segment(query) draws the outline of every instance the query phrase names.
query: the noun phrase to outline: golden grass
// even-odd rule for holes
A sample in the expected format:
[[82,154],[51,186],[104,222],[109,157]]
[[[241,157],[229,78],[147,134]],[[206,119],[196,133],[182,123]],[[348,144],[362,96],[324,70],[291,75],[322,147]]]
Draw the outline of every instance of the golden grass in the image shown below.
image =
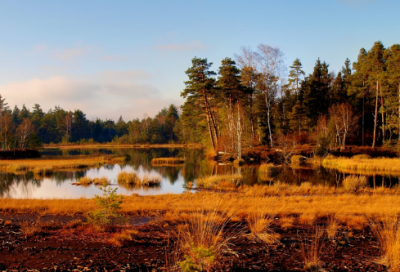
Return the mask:
[[279,219],[280,225],[281,223],[281,228],[284,228],[285,229],[293,227],[294,222],[294,218],[290,216],[283,216]]
[[93,180],[91,178],[85,176],[85,177],[78,178],[80,179],[78,181],[79,185],[89,185],[93,183]]
[[141,184],[147,186],[159,186],[161,184],[162,178],[160,175],[144,175],[144,176],[141,181]]
[[270,227],[271,223],[272,223],[277,212],[277,205],[268,205],[270,206],[263,205],[256,208],[250,211],[246,219],[249,228],[251,232],[251,236],[254,240],[265,242],[266,244],[270,244],[279,242],[280,236],[272,231]]
[[302,165],[306,164],[307,160],[307,158],[303,156],[299,155],[293,155],[290,160],[291,160],[291,164],[294,165]]
[[326,229],[327,234],[329,239],[333,239],[336,237],[338,230],[339,226],[339,222],[335,215],[330,215],[328,218]]
[[278,174],[277,168],[272,164],[266,164],[264,163],[260,165],[259,170],[259,178],[263,181],[265,181],[270,180],[270,179]]
[[345,178],[342,183],[345,190],[346,191],[355,193],[361,189],[367,187],[368,183],[367,178],[364,176],[360,176],[350,175]]
[[165,165],[180,165],[184,163],[185,161],[185,159],[183,158],[168,157],[164,158],[154,158],[151,160],[151,164],[154,165],[160,166]]
[[136,230],[123,230],[122,232],[116,233],[108,240],[108,242],[115,245],[119,247],[121,247],[127,244],[128,241],[132,241],[134,236],[136,236],[140,233]]
[[74,157],[69,157],[45,158],[32,159],[16,160],[0,160],[0,167],[1,171],[6,172],[18,173],[19,172],[33,171],[35,175],[44,175],[53,173],[54,171],[65,170],[73,170],[91,167],[98,167],[104,164],[111,164],[120,163],[124,161],[126,157],[116,156],[84,156]]
[[104,176],[100,178],[95,178],[93,179],[93,183],[96,185],[106,185],[110,184],[110,180],[106,177]]
[[316,214],[314,213],[304,213],[300,215],[299,219],[298,219],[300,224],[302,224],[313,225],[316,219]]
[[323,263],[320,259],[321,247],[322,246],[321,242],[321,238],[324,232],[323,230],[318,227],[316,227],[315,234],[311,239],[311,241],[306,242],[302,242],[301,247],[301,251],[303,256],[304,262],[304,267],[305,271],[314,272],[316,272],[321,271]]
[[216,188],[220,186],[222,182],[228,182],[228,184],[239,185],[243,178],[244,177],[238,174],[233,174],[235,175],[213,175],[200,178],[197,179],[197,187],[204,188]]
[[29,223],[31,222],[26,221],[22,223],[21,222],[20,228],[21,226],[21,231],[25,236],[29,237],[34,236],[41,233],[42,232],[42,228],[40,225]]
[[327,168],[333,168],[342,170],[361,171],[371,172],[374,171],[378,171],[381,173],[393,173],[400,172],[400,158],[366,158],[364,154],[363,156],[358,155],[351,158],[339,157],[329,155],[323,160],[322,165]]
[[140,183],[140,179],[135,172],[131,172],[123,171],[119,173],[117,179],[118,183],[127,184],[136,184]]
[[397,213],[393,214],[384,214],[382,221],[374,219],[371,220],[371,228],[378,239],[382,247],[383,254],[381,258],[377,262],[384,265],[388,268],[388,271],[400,271],[400,224]]

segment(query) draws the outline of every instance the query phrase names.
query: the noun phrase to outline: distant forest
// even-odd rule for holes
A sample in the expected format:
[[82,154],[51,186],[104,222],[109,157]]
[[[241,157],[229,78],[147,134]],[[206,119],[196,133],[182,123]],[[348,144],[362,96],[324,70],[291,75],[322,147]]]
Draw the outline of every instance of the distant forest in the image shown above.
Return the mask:
[[174,104],[161,110],[156,116],[132,120],[125,122],[121,116],[118,121],[97,119],[90,122],[81,110],[67,111],[57,107],[44,113],[38,103],[30,110],[24,106],[20,109],[16,106],[11,110],[2,98],[0,103],[1,117],[0,124],[2,149],[33,147],[45,143],[98,142],[111,142],[125,144],[148,143],[202,143],[215,149],[237,153],[240,158],[242,148],[263,145],[271,147],[297,144],[315,144],[317,153],[322,155],[334,147],[346,148],[346,144],[367,145],[374,147],[381,145],[390,148],[399,148],[400,106],[400,45],[396,44],[386,49],[381,42],[375,42],[370,50],[361,49],[355,62],[346,59],[342,68],[336,75],[329,70],[329,64],[317,58],[312,73],[306,75],[298,58],[289,67],[285,66],[283,53],[280,49],[261,44],[256,48],[242,48],[233,61],[230,57],[223,59],[217,72],[211,71],[212,64],[204,58],[192,58],[192,65],[186,72],[188,79],[181,94],[186,100],[179,110]]

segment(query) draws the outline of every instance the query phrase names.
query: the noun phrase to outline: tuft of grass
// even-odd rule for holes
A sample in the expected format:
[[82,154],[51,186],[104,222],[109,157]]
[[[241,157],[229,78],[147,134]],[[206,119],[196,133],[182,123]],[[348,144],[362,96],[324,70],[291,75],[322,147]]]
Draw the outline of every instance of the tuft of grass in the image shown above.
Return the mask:
[[229,242],[234,236],[238,234],[235,228],[228,228],[227,225],[232,214],[227,208],[229,205],[218,200],[211,202],[204,202],[203,207],[199,209],[195,209],[188,213],[184,224],[178,226],[178,233],[176,234],[179,251],[185,256],[185,260],[177,263],[183,271],[209,271],[215,268],[217,261],[221,258],[223,251],[229,249]]
[[305,165],[307,161],[307,158],[303,156],[299,155],[293,155],[291,158],[291,164],[294,165],[300,166],[301,165]]
[[281,228],[286,229],[293,227],[294,219],[295,218],[287,216],[283,216],[279,219],[280,225],[281,223]]
[[259,170],[259,176],[262,181],[265,181],[270,180],[270,179],[278,174],[277,168],[272,164],[266,164],[264,163],[260,165]]
[[29,221],[24,221],[26,222],[21,223],[20,228],[21,226],[21,232],[27,236],[28,237],[34,236],[38,234],[42,233],[42,228],[40,225],[28,222]]
[[151,160],[151,164],[154,165],[160,166],[164,165],[168,166],[169,165],[180,165],[184,163],[185,161],[185,159],[183,158],[165,157],[163,158],[154,158]]
[[313,225],[316,219],[316,214],[314,213],[305,213],[300,215],[299,219],[298,219],[300,224]]
[[93,179],[93,183],[96,185],[108,185],[110,184],[110,180],[106,177],[104,176],[100,178],[95,178]]
[[242,181],[243,177],[244,176],[237,174],[233,174],[235,175],[213,175],[200,178],[197,179],[197,187],[204,188],[215,188],[219,186],[222,182],[227,182],[231,184],[238,185]]
[[135,172],[129,172],[123,171],[119,173],[117,179],[118,183],[129,184],[138,184],[140,183],[140,179]]
[[86,177],[83,177],[79,178],[78,183],[81,185],[89,185],[93,183],[93,180],[91,178],[84,176]]
[[125,246],[128,242],[128,241],[132,241],[134,236],[136,236],[140,233],[136,230],[123,230],[122,232],[116,233],[108,240],[108,242],[119,247]]
[[161,184],[162,178],[161,176],[157,175],[145,175],[142,180],[141,183],[142,185],[149,186],[159,186]]
[[368,183],[367,179],[365,176],[361,176],[352,175],[348,176],[343,180],[343,186],[345,190],[345,191],[357,193],[357,191],[366,187],[367,187]]
[[303,241],[301,244],[301,251],[303,256],[304,262],[304,269],[307,271],[311,272],[315,272],[322,271],[323,262],[320,260],[321,246],[322,248],[321,238],[324,232],[323,230],[318,227],[317,227],[313,236],[310,241]]
[[381,245],[383,254],[377,262],[384,265],[389,269],[387,270],[392,272],[400,270],[400,223],[397,214],[390,215],[389,213],[382,217],[382,221],[371,219],[370,225],[372,230],[378,239]]
[[327,225],[326,230],[327,234],[329,239],[333,239],[336,237],[339,226],[339,222],[335,215],[332,215],[328,217]]
[[271,244],[279,242],[280,236],[271,230],[270,226],[273,221],[276,214],[276,205],[267,205],[263,204],[265,205],[259,206],[253,205],[257,208],[250,210],[246,219],[249,228],[251,232],[251,237],[256,240],[264,242],[267,244]]

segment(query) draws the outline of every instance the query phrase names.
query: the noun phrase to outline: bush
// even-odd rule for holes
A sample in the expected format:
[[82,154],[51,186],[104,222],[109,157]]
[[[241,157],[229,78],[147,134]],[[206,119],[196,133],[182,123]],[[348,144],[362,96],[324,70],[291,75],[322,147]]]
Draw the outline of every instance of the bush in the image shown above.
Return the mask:
[[349,175],[351,176],[347,176],[343,181],[343,186],[345,190],[350,192],[354,192],[356,193],[359,189],[364,188],[368,185],[367,179],[365,176],[361,176]]
[[306,164],[307,158],[303,156],[299,155],[293,155],[291,158],[291,164],[294,165],[302,165]]
[[95,195],[95,200],[97,205],[100,206],[100,209],[93,211],[89,211],[87,215],[87,219],[89,223],[92,223],[96,225],[109,225],[122,224],[128,221],[123,216],[117,213],[119,208],[122,203],[122,196],[118,196],[116,192],[117,188],[113,189],[103,185],[101,189],[103,192],[103,196]]
[[185,255],[185,260],[176,264],[183,270],[181,271],[185,272],[204,271],[204,269],[210,267],[213,263],[216,257],[216,254],[213,247],[211,246],[210,248],[206,248],[203,246],[196,247],[192,242],[191,246],[191,250],[189,255]]
[[140,183],[140,179],[139,178],[135,172],[131,172],[131,173],[124,171],[123,171],[119,173],[117,179],[118,183],[133,184]]

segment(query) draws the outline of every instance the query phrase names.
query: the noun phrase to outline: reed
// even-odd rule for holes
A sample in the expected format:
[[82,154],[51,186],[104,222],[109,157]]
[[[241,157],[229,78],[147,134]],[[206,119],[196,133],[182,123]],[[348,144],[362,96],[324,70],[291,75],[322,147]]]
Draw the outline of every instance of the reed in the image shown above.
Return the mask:
[[169,165],[180,165],[184,163],[185,161],[185,159],[184,158],[166,157],[164,158],[154,158],[151,160],[151,164],[154,165],[160,166],[164,165],[168,166]]
[[336,237],[338,230],[339,226],[339,222],[335,215],[329,215],[328,218],[326,230],[327,234],[329,239],[333,239]]
[[140,184],[140,179],[135,172],[131,172],[123,171],[119,173],[117,179],[118,183],[127,184]]
[[216,188],[224,182],[228,182],[229,184],[238,185],[239,185],[243,178],[243,176],[238,174],[233,174],[235,175],[213,175],[200,178],[197,179],[197,187],[204,188]]
[[301,245],[301,251],[303,256],[304,262],[304,268],[306,271],[313,272],[317,272],[322,270],[322,267],[323,263],[320,259],[321,248],[322,248],[321,238],[324,232],[321,228],[317,227],[316,226],[315,234],[312,238],[311,241],[303,241]]
[[332,156],[328,156],[323,160],[322,165],[327,168],[333,168],[343,170],[363,171],[367,171],[371,172],[374,171],[378,171],[387,173],[400,172],[400,158],[373,158],[365,157],[365,155],[358,155],[351,158],[338,157]]

